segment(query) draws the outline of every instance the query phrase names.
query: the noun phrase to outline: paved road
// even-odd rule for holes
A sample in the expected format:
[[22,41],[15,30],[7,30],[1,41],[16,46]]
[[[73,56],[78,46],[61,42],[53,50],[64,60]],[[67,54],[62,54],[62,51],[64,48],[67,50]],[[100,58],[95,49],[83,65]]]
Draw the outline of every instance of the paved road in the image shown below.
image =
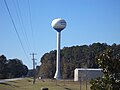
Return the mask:
[[20,80],[24,78],[15,78],[13,79],[4,79],[0,80],[0,83],[2,83],[10,81]]

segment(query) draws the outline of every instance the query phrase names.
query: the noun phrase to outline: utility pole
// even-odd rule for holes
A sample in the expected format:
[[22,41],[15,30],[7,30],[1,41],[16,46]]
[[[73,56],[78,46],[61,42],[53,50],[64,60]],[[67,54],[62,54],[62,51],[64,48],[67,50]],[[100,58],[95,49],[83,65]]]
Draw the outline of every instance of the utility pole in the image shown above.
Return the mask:
[[32,55],[33,65],[33,84],[35,84],[35,59],[36,61],[35,57],[36,53],[32,53],[29,55]]

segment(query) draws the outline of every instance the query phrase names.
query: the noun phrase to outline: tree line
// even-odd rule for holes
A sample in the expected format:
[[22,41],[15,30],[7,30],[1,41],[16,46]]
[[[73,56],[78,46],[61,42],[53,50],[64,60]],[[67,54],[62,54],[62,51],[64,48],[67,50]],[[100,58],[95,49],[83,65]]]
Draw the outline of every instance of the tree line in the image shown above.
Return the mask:
[[[105,43],[101,43],[97,42],[99,43],[94,43],[90,45],[73,46],[71,47],[65,47],[62,49],[61,50],[60,59],[61,57],[61,74],[63,79],[72,79],[74,76],[74,72],[75,68],[98,68],[99,66],[97,62],[96,64],[96,56],[97,56],[102,53],[106,50],[108,49],[112,49],[114,50],[114,54],[120,54],[120,45],[116,45],[115,43],[112,45],[108,45]],[[56,50],[53,50],[48,53],[46,53],[42,56],[41,61],[40,59],[41,64],[39,68],[39,76],[43,77],[44,78],[53,78],[55,74],[56,66]]]
[[0,58],[0,79],[12,78],[16,78],[21,77],[27,75],[28,70],[27,66],[23,64],[21,60],[17,59],[11,59],[7,60],[7,58],[3,55],[1,55]]

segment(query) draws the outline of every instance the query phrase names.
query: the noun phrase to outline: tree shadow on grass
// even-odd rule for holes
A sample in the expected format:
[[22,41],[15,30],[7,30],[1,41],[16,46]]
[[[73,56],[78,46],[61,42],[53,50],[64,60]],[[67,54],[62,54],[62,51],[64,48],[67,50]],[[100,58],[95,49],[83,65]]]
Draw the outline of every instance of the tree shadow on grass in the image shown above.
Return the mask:
[[72,90],[69,88],[65,87],[66,90]]
[[6,85],[14,87],[18,87],[20,86],[10,84],[8,83],[0,83],[2,85]]
[[0,83],[2,85],[9,85],[10,87],[10,84],[6,83]]

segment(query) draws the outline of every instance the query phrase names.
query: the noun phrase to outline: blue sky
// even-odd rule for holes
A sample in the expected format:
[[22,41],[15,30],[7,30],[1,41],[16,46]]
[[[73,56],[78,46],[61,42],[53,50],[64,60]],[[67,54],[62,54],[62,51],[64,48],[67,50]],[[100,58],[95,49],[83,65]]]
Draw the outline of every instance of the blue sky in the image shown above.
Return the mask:
[[15,24],[27,56],[27,58],[25,54],[15,31],[9,15],[5,5],[4,0],[0,0],[0,32],[1,30],[0,37],[0,55],[4,54],[8,59],[18,58],[18,59],[22,60],[24,64],[28,66],[28,68],[32,68],[32,62],[30,54],[34,52],[38,54],[34,57],[36,57],[36,61],[39,66],[40,64],[40,58],[41,58],[43,54],[56,49],[56,32],[51,26],[52,19],[59,18],[59,17],[65,19],[67,23],[67,27],[62,31],[61,44],[61,48],[65,47],[69,47],[78,45],[82,45],[86,44],[89,45],[96,42],[106,43],[112,45],[113,43],[120,44],[120,0],[6,0],[7,3],[11,14]]

